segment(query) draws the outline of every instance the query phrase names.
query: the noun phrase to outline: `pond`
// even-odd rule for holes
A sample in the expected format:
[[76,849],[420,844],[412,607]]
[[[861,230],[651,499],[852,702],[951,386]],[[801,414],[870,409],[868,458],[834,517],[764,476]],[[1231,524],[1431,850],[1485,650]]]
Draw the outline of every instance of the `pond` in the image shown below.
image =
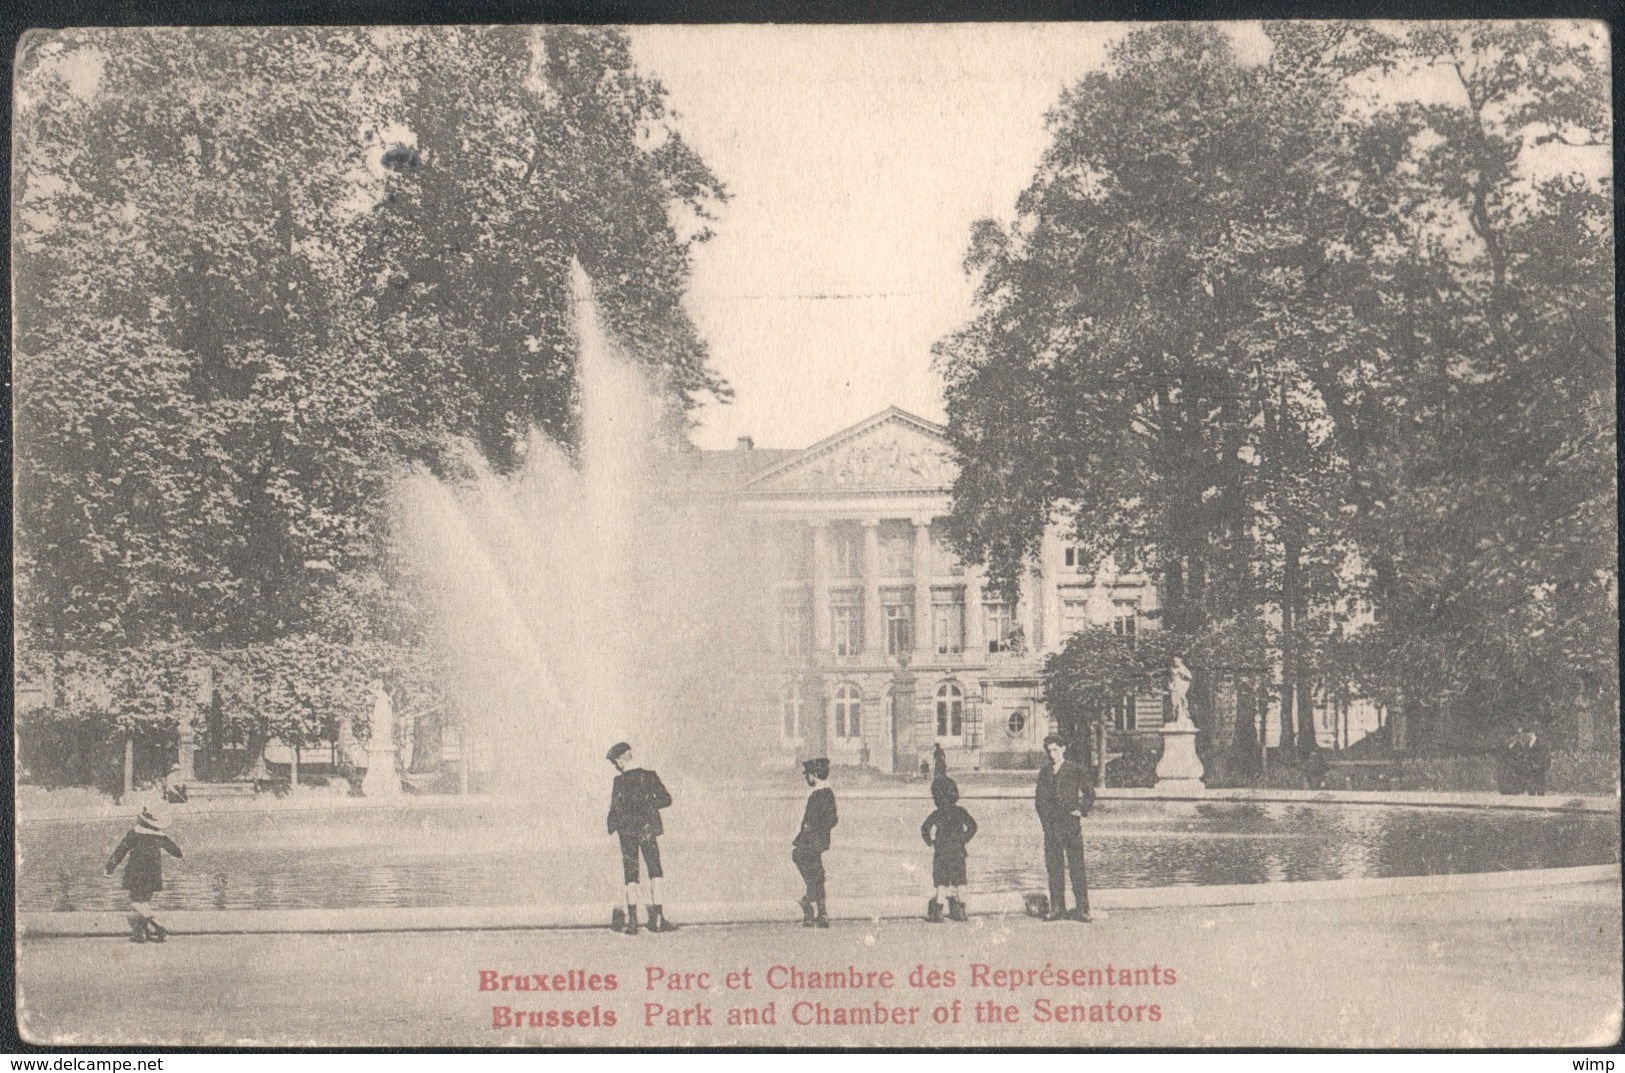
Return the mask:
[[[187,857],[165,862],[166,889],[156,903],[169,909],[246,909],[608,904],[621,896],[616,840],[594,831],[552,842],[546,832],[559,826],[521,804],[494,802],[472,805],[176,815],[170,828]],[[1258,883],[1496,871],[1614,863],[1619,859],[1620,819],[1614,814],[1407,807],[1397,805],[1128,801],[1102,801],[1083,825],[1091,888]],[[667,813],[665,902],[792,899],[801,893],[788,848],[802,802],[776,798],[739,804],[708,838],[686,828],[681,810]],[[920,799],[844,799],[827,866],[831,898],[928,894],[931,852],[917,832],[930,804]],[[118,910],[127,904],[117,879],[104,879],[101,866],[127,826],[124,822],[27,822],[19,825],[18,909],[26,911]],[[1045,889],[1040,830],[1028,799],[974,799],[964,802],[982,827],[971,847],[968,894]],[[740,829],[737,816],[757,818],[758,833]]]

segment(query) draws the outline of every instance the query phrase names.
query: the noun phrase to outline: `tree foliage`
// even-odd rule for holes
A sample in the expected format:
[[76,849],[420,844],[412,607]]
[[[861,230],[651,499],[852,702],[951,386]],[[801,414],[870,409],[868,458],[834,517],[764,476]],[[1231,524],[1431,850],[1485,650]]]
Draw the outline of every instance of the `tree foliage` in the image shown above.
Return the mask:
[[1105,718],[1105,714],[1127,694],[1155,694],[1165,686],[1172,657],[1184,651],[1174,631],[1149,631],[1137,637],[1118,634],[1108,627],[1095,625],[1071,634],[1061,650],[1045,659],[1045,706],[1057,722],[1059,736],[1068,743],[1082,740],[1082,727]]
[[376,678],[427,739],[439,737],[447,709],[438,672],[389,543],[390,484],[405,465],[451,470],[465,441],[507,468],[532,427],[571,447],[576,435],[575,353],[566,273],[574,257],[592,274],[609,325],[662,389],[668,434],[679,437],[703,397],[727,395],[681,305],[692,250],[725,192],[677,132],[659,84],[633,69],[625,35],[610,29],[446,29],[77,30],[29,35],[17,60],[14,182],[18,675],[48,686],[51,703],[24,726],[25,751],[78,781],[117,762],[107,745],[134,740],[138,769],[168,770],[181,719],[203,730],[197,676],[213,679],[223,734],[257,749],[273,738],[295,746],[332,738],[343,717],[365,738]]
[[[1113,51],[1110,64],[1069,89],[1049,117],[1052,141],[1010,224],[983,221],[973,233],[967,267],[980,276],[977,316],[937,347],[948,388],[949,431],[963,459],[950,528],[957,548],[1012,588],[1052,518],[1098,560],[1112,554],[1150,561],[1163,579],[1166,624],[1198,646],[1213,629],[1264,636],[1274,654],[1254,683],[1296,701],[1307,742],[1308,685],[1355,682],[1367,694],[1420,712],[1455,694],[1484,716],[1613,677],[1613,447],[1608,182],[1558,147],[1609,143],[1603,58],[1593,30],[1558,24],[1436,24],[1393,35],[1367,24],[1267,24],[1270,53],[1261,63],[1240,60],[1222,29],[1184,24],[1132,31]],[[1200,696],[1219,666],[1192,656]]]
[[[18,632],[26,647],[127,653],[169,644],[266,653],[288,645],[414,644],[417,636],[387,556],[387,484],[406,463],[444,464],[453,439],[473,440],[503,466],[533,425],[569,444],[577,406],[566,272],[575,257],[596,277],[610,324],[662,386],[674,435],[704,396],[727,394],[680,304],[692,250],[724,190],[677,134],[657,83],[633,69],[625,36],[611,29],[78,30],[30,35],[19,57],[13,197],[16,298]],[[317,698],[288,694],[274,706],[294,734]],[[270,662],[322,665],[316,651]]]

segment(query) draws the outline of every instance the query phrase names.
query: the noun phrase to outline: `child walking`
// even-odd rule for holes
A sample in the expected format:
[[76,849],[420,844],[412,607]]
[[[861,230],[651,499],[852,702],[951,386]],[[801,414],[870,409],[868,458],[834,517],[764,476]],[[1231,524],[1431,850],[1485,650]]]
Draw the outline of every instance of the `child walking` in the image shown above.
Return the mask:
[[183,857],[181,850],[175,841],[163,832],[164,823],[148,809],[143,808],[131,830],[126,833],[105,865],[105,874],[111,876],[121,861],[128,857],[121,886],[128,891],[132,911],[130,916],[131,942],[164,942],[168,932],[156,920],[150,904],[153,894],[164,889],[162,877],[162,853],[167,853],[177,858]]
[[805,884],[806,891],[800,902],[803,909],[803,927],[828,928],[825,896],[825,872],[821,855],[830,848],[830,832],[838,822],[835,795],[829,785],[830,765],[826,757],[803,762],[804,781],[810,790],[799,829],[793,842],[792,859]]
[[977,824],[965,808],[958,805],[959,792],[956,782],[944,774],[932,782],[932,794],[935,808],[922,824],[921,835],[926,843],[934,847],[932,872],[935,892],[927,907],[926,920],[935,924],[943,921],[943,898],[947,903],[949,920],[960,922],[968,920],[962,892],[966,882],[967,844],[977,833]]

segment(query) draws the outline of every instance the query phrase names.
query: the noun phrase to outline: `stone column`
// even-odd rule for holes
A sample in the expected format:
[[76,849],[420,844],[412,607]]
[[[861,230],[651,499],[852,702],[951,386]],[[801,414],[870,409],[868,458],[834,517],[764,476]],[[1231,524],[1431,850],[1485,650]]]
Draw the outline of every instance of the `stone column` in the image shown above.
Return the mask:
[[1040,569],[1038,580],[1039,591],[1035,597],[1038,604],[1043,646],[1050,650],[1058,650],[1065,640],[1061,635],[1058,581],[1060,572],[1060,565],[1057,542],[1051,533],[1046,532],[1041,540]]
[[883,657],[885,652],[884,623],[880,606],[879,575],[878,519],[864,519],[862,523],[863,531],[863,651],[866,656]]
[[1048,639],[1044,624],[1043,584],[1045,575],[1041,565],[1029,564],[1025,572],[1023,587],[1022,607],[1018,609],[1024,613],[1017,621],[1023,628],[1026,635],[1028,655],[1036,656]]
[[828,756],[829,730],[829,706],[825,693],[825,685],[821,676],[817,674],[809,674],[804,678],[803,703],[804,734],[801,760]]
[[988,656],[982,608],[982,593],[983,571],[977,567],[967,567],[964,578],[965,620],[965,648],[968,655],[974,655],[973,663],[985,663]]
[[912,740],[914,716],[914,700],[916,677],[908,671],[906,661],[900,661],[900,666],[893,678],[891,686],[892,708],[890,715],[890,747],[884,760],[891,765],[885,769],[888,773],[908,772],[912,769],[913,761],[905,752],[905,743]]
[[931,519],[917,517],[913,519],[914,529],[913,559],[914,597],[914,642],[913,649],[918,658],[928,659],[935,652],[931,616],[931,586],[929,524]]
[[828,542],[828,525],[822,522],[812,522],[811,526],[813,534],[812,591],[812,614],[814,621],[814,640],[815,662],[822,662],[831,651],[830,590]]

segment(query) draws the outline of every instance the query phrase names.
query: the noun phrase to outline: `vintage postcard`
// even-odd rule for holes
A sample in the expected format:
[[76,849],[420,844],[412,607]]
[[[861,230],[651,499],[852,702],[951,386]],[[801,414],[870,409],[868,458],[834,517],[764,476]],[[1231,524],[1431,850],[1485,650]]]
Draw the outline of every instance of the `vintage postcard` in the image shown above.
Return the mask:
[[1487,1048],[1607,1046],[1622,1030],[1611,57],[1600,23],[1532,22],[68,29],[27,34],[13,62],[17,1030],[33,1044],[481,1047]]

